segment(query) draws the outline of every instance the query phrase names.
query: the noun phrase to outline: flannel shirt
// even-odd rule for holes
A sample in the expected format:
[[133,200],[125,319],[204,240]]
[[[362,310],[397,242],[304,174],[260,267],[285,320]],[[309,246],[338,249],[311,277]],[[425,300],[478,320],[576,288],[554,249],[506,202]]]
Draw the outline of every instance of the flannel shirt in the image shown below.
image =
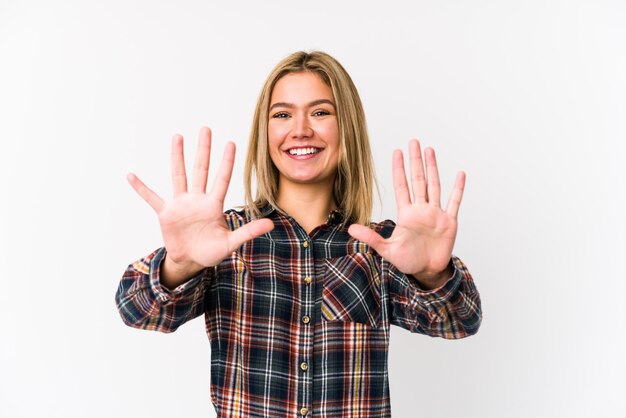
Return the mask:
[[[174,290],[169,290],[159,283],[159,269],[166,252],[164,247],[130,265],[122,277],[116,296],[118,309],[125,323],[133,327],[171,333],[188,320],[204,314],[211,351],[211,399],[218,417],[387,417],[391,415],[388,376],[388,349],[391,324],[419,333],[452,339],[469,336],[478,330],[482,316],[479,295],[468,270],[460,260],[453,256],[455,273],[441,288],[423,291],[415,279],[402,273],[362,242],[356,240],[348,234],[340,212],[331,212],[327,221],[308,234],[290,217],[273,208],[266,208],[262,215],[273,220],[275,227],[272,231],[246,243],[217,266],[206,269]],[[229,228],[233,231],[249,220],[243,211],[229,210],[224,215]],[[384,238],[390,236],[395,225],[391,220],[372,225]]]

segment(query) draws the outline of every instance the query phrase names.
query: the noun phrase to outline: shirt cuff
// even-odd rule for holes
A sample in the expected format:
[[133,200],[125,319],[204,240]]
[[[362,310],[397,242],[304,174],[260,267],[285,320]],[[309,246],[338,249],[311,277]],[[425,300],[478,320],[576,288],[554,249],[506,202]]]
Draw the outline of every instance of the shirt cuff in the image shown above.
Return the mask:
[[441,286],[433,289],[426,290],[422,288],[417,280],[413,276],[407,275],[408,279],[412,286],[414,291],[414,296],[423,299],[428,302],[436,304],[445,303],[447,300],[461,284],[463,276],[458,263],[460,262],[458,258],[452,255],[452,264],[454,268],[454,271],[451,277]]
[[200,282],[205,273],[204,269],[187,281],[176,287],[175,289],[171,290],[161,284],[160,280],[162,263],[166,255],[166,249],[163,247],[156,252],[150,263],[150,287],[155,296],[161,303],[165,304],[173,302],[184,296],[190,289],[194,289],[196,285]]

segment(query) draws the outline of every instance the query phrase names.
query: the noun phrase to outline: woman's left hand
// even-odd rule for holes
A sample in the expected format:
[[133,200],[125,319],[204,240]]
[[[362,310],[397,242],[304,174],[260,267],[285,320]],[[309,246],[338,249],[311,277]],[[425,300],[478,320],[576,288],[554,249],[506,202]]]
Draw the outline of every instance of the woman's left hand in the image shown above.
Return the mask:
[[465,172],[458,172],[455,185],[445,210],[440,207],[440,183],[435,154],[433,148],[425,148],[424,155],[426,174],[419,143],[416,139],[409,142],[410,171],[413,200],[406,178],[402,151],[396,150],[393,155],[393,180],[398,212],[397,224],[391,236],[386,240],[373,230],[362,225],[352,224],[348,231],[351,236],[366,243],[402,272],[414,276],[423,287],[430,289],[441,286],[453,273],[451,258],[457,231],[457,216],[465,184]]

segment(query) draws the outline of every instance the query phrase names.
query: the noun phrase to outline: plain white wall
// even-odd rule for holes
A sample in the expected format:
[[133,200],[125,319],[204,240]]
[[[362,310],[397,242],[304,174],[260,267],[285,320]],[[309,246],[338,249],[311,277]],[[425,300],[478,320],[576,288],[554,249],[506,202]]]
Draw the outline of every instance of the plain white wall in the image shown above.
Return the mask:
[[208,124],[214,132],[216,162],[227,139],[238,143],[238,161],[227,201],[228,207],[243,202],[241,173],[254,102],[265,76],[278,60],[297,49],[323,49],[336,56],[352,75],[364,100],[383,200],[377,218],[395,218],[390,165],[392,151],[416,137],[437,150],[446,197],[457,170],[467,170],[468,183],[460,215],[460,229],[455,251],[470,267],[482,296],[485,317],[479,335],[459,342],[433,339],[394,329],[391,342],[390,366],[393,413],[398,417],[623,417],[626,407],[625,276],[623,270],[625,191],[626,77],[626,4],[622,1],[429,1],[391,2],[335,1],[24,1],[0,0],[0,267],[0,417],[213,417],[209,394],[209,347],[202,318],[192,321],[170,336],[124,327],[114,306],[114,292],[127,264],[162,245],[158,223],[150,208],[126,185],[125,174],[132,170],[163,195],[169,196],[169,142],[173,133],[183,133],[191,157],[199,128]]

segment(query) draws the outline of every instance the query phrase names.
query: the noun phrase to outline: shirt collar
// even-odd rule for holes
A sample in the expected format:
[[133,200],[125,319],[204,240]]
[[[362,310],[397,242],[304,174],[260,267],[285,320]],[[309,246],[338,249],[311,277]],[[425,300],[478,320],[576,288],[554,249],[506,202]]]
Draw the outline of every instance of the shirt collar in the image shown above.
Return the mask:
[[[329,212],[326,223],[329,225],[336,225],[342,223],[345,217],[343,211],[337,209]],[[260,213],[261,217],[268,217],[275,212],[289,216],[268,203],[260,209]]]

